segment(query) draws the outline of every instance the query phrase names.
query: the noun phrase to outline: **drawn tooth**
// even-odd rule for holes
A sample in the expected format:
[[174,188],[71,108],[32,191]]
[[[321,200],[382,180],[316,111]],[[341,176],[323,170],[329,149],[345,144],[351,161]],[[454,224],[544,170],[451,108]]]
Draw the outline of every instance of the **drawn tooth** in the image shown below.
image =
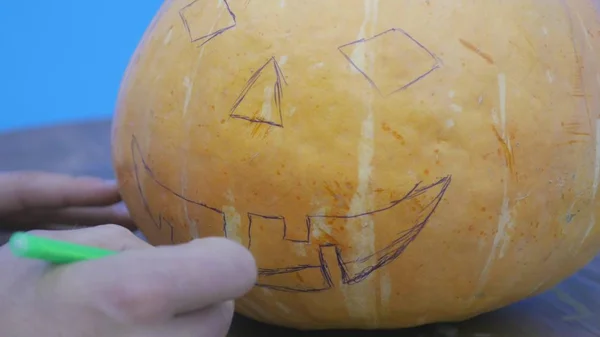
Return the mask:
[[[331,251],[337,256],[339,270],[344,284],[355,284],[364,280],[374,271],[392,262],[401,255],[423,230],[450,185],[451,177],[447,176],[430,185],[424,186],[417,184],[400,199],[392,201],[385,207],[361,213],[340,215],[322,214],[307,215],[303,224],[293,223],[305,229],[299,237],[296,230],[295,237],[291,237],[288,231],[285,217],[248,213],[249,226],[247,239],[233,238],[243,243],[251,250],[259,237],[252,237],[261,234],[269,236],[263,242],[273,242],[273,232],[253,232],[253,224],[265,228],[278,228],[281,232],[282,241],[274,244],[301,245],[306,247],[307,255],[299,258],[307,263],[290,266],[259,266],[258,286],[281,291],[310,292],[328,290],[335,284],[324,257]],[[215,233],[217,227],[227,238],[229,232],[224,211],[200,201],[192,200],[176,192],[158,180],[142,156],[140,147],[134,135],[131,144],[135,178],[145,209],[152,221],[160,231],[166,230],[170,231],[171,243],[175,242],[172,220],[166,213],[162,213],[161,205],[178,204],[184,200],[189,218],[202,219],[203,227]],[[406,214],[412,214],[411,220],[399,225],[399,234],[385,246],[376,248],[375,252],[360,256],[356,256],[337,246],[343,240],[334,235],[341,232],[334,229],[345,226],[348,220],[369,217],[375,224],[380,216],[390,219],[389,212],[399,213],[397,218],[406,218]],[[325,218],[331,231],[325,239],[321,237],[317,243],[313,240],[315,227],[313,223]],[[147,199],[147,195],[160,195],[169,198],[176,198],[178,202],[174,203]],[[423,210],[415,211],[407,202],[419,198],[419,204],[426,205]],[[290,273],[303,274],[305,277],[289,278]],[[317,274],[317,277],[306,277],[311,274]],[[313,280],[311,283],[298,280]]]
[[[177,238],[174,236],[172,223],[176,221],[172,215],[173,209],[169,212],[165,210],[166,205],[180,205],[180,214],[185,214],[196,222],[202,223],[202,231],[224,236],[228,237],[225,215],[223,211],[215,207],[210,206],[204,203],[191,200],[172,189],[168,187],[157,179],[148,164],[143,157],[140,145],[134,135],[131,141],[131,154],[133,161],[135,183],[140,194],[143,206],[147,213],[151,221],[160,232],[169,231],[170,243],[175,243],[175,241],[185,241],[194,238]],[[157,196],[161,196],[161,198],[148,199],[148,195]],[[173,198],[175,202],[168,202],[167,198]],[[186,226],[192,226],[195,224],[191,223]],[[199,222],[197,219],[203,219]]]
[[[429,185],[424,186],[417,184],[400,199],[392,201],[384,207],[354,214],[308,214],[301,222],[287,223],[285,216],[248,213],[248,238],[231,238],[247,246],[256,256],[259,267],[258,286],[274,290],[293,292],[309,292],[324,291],[333,287],[339,281],[333,279],[332,266],[327,263],[326,256],[336,255],[337,265],[337,272],[343,284],[356,284],[364,280],[373,272],[391,263],[400,256],[425,228],[451,183],[451,176],[446,176]],[[224,211],[201,201],[192,200],[176,192],[157,179],[154,173],[142,156],[140,145],[133,135],[131,143],[131,154],[133,159],[135,181],[142,199],[146,212],[159,231],[168,231],[171,243],[175,243],[173,220],[164,209],[163,205],[179,205],[183,201],[189,218],[200,219],[204,230],[213,233],[221,232],[226,238],[230,233]],[[344,249],[340,244],[345,239],[336,235],[352,219],[369,218],[374,223],[388,221],[393,218],[411,219],[397,225],[398,234],[384,245],[376,247],[374,252],[358,255]],[[301,262],[294,265],[286,266],[264,265],[272,263],[273,259],[260,260],[260,252],[264,250],[253,251],[254,248],[266,244],[289,245],[288,250],[294,251],[294,246],[304,247],[306,251],[305,256],[298,256],[296,260]],[[315,223],[325,219],[329,229],[328,235],[320,236],[315,233],[316,228]],[[280,231],[281,241],[273,241],[274,233],[252,230],[260,228],[273,228]],[[148,199],[148,195],[175,198],[176,202]],[[422,210],[414,209],[411,202],[419,200],[416,204],[425,205]],[[290,273],[296,273],[300,277],[290,278]],[[288,226],[294,226],[293,231],[289,230]],[[399,214],[391,217],[390,212]],[[242,232],[236,229],[235,234]]]

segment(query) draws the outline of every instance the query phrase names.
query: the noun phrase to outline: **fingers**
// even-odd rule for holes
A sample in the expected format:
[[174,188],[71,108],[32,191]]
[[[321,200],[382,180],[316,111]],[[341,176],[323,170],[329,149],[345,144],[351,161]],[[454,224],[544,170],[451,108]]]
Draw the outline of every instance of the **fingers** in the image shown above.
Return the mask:
[[[39,230],[41,229],[27,231],[27,233],[36,236],[45,237],[69,242],[73,243],[86,245],[118,251],[133,249],[152,248],[150,244],[142,240],[125,228],[117,225],[108,224],[95,227],[77,229],[59,230]],[[9,245],[6,244],[0,247],[4,250],[9,251]],[[26,259],[31,262],[41,262],[39,261]]]
[[[68,280],[66,284],[57,287],[57,283],[65,282],[61,270],[68,270],[68,266],[54,267],[42,261],[26,259],[16,259],[8,249],[8,244],[1,247],[0,252],[8,254],[0,254],[0,264],[9,268],[19,266],[36,266],[36,268],[12,268],[13,277],[17,275],[13,273],[32,273],[36,275],[21,275],[25,279],[40,278],[38,289],[38,298],[51,297],[58,303],[78,302],[78,299],[73,299],[69,286],[73,284],[80,288],[85,288],[93,291],[94,280],[84,279],[79,280],[75,279]],[[118,251],[137,249],[153,249],[151,245],[140,239],[127,229],[116,225],[103,225],[97,227],[69,230],[37,230],[29,231],[30,234],[86,245]],[[102,278],[103,276],[96,273],[96,277]],[[89,284],[81,284],[81,282],[89,282]]]
[[76,177],[60,174],[41,172],[19,172],[0,173],[0,184],[3,188],[0,192],[0,213],[12,213],[34,208],[63,208],[79,206],[90,206],[111,205],[120,201],[118,186],[114,183],[91,177]]
[[136,228],[124,204],[120,200],[118,186],[114,183],[91,177],[74,177],[66,175],[42,172],[11,172],[9,173],[0,173],[0,184],[3,188],[0,192],[0,219],[2,223],[2,228],[24,230],[34,228],[44,228],[49,225],[59,224],[64,225],[95,226],[109,223],[120,225],[132,230]]
[[121,202],[113,205],[101,207],[75,207],[56,210],[56,211],[46,217],[46,221],[49,221],[55,224],[57,223],[71,225],[90,226],[94,226],[106,224],[116,224],[131,229],[135,229],[136,227],[124,203]]
[[77,207],[53,209],[32,209],[27,211],[25,215],[20,214],[6,217],[4,219],[8,226],[16,226],[20,229],[27,227],[43,228],[45,226],[58,224],[65,225],[88,226],[94,226],[106,224],[115,224],[123,226],[129,229],[135,229],[136,227],[125,206],[122,202],[113,205],[101,207]]
[[118,251],[122,251],[135,249],[154,248],[150,244],[140,239],[131,232],[123,227],[116,225],[108,224],[110,225],[102,225],[94,227],[80,229],[60,230],[35,230],[28,232],[33,235],[37,235],[70,242]]
[[206,238],[175,246],[158,247],[150,250],[132,250],[110,257],[71,265],[61,271],[60,276],[54,283],[57,294],[68,294],[71,300],[78,300],[96,304],[98,309],[116,320],[132,323],[164,322],[179,314],[200,310],[214,304],[238,298],[251,289],[256,279],[256,266],[252,255],[242,246],[230,240],[222,238]]
[[162,337],[166,336],[173,337],[198,337],[202,336],[221,337],[225,337],[229,330],[233,318],[234,310],[234,301],[228,301],[223,303],[211,306],[203,310],[195,312],[175,318],[165,323],[148,325],[137,329],[133,335],[137,336],[152,337]]

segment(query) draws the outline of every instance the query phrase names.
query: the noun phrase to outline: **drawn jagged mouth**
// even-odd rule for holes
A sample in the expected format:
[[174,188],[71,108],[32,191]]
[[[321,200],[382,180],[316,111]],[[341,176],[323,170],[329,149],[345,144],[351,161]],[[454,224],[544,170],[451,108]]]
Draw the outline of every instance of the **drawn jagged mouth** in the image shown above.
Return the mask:
[[[248,249],[256,256],[260,255],[260,242],[274,242],[276,237],[280,237],[278,244],[285,245],[284,251],[292,252],[299,247],[307,251],[307,255],[303,260],[307,263],[297,263],[301,259],[291,256],[284,261],[296,260],[296,265],[267,267],[271,261],[262,261],[258,257],[259,273],[257,286],[281,291],[300,292],[324,291],[332,288],[335,284],[331,267],[337,265],[336,271],[343,284],[351,285],[361,282],[375,271],[395,261],[419,235],[435,212],[451,183],[452,178],[449,174],[428,185],[417,183],[401,199],[391,201],[386,207],[354,215],[307,215],[305,223],[292,225],[300,226],[293,231],[302,233],[301,237],[289,237],[285,216],[267,215],[247,212],[248,235],[245,239]],[[131,147],[135,180],[144,208],[159,231],[168,228],[173,243],[175,233],[173,217],[156,211],[161,205],[150,205],[145,193],[148,188],[184,201],[190,214],[195,214],[197,223],[222,227],[223,236],[227,237],[228,229],[224,211],[201,201],[192,200],[176,192],[156,179],[153,172],[144,159],[136,137],[132,136]],[[368,217],[375,225],[384,224],[388,228],[390,219],[405,219],[398,227],[399,231],[387,244],[364,256],[355,256],[344,242],[344,237],[330,236],[324,239],[314,240],[314,223],[326,219],[329,227],[345,227],[349,222]],[[419,210],[409,203],[418,200],[421,206]],[[271,231],[264,231],[259,228],[269,228],[280,232],[280,236]],[[147,182],[143,187],[142,178]],[[390,211],[397,215],[389,215]]]

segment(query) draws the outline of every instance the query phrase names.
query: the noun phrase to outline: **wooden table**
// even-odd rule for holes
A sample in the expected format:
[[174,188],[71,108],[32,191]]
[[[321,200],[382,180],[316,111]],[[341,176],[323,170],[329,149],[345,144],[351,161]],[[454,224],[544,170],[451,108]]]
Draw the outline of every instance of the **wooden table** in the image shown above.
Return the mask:
[[[264,325],[236,315],[229,337],[321,336],[338,337],[368,336],[377,337],[385,336],[412,337],[586,337],[600,337],[600,256],[575,275],[553,289],[537,297],[529,299],[490,314],[482,315],[472,320],[456,324],[440,324],[405,330],[372,332],[373,331],[337,331],[303,332]],[[36,169],[80,175],[84,174],[108,178],[114,177],[110,160],[110,121],[94,122],[22,131],[0,135],[0,170]]]

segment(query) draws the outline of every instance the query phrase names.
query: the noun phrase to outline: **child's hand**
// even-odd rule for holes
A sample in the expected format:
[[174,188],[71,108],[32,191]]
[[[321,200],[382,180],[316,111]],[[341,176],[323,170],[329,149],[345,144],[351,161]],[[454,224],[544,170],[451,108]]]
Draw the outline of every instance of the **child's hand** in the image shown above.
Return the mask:
[[64,225],[92,226],[110,223],[124,226],[130,229],[135,229],[134,225],[130,218],[127,210],[122,203],[117,185],[113,182],[89,177],[76,177],[51,173],[18,171],[14,172],[0,173],[0,229],[22,230],[33,228],[42,228],[47,225],[59,224]]
[[233,314],[233,301],[250,290],[256,280],[257,270],[252,254],[242,246],[225,238],[211,238],[195,240],[186,244],[161,247],[152,247],[121,226],[107,225],[81,229],[50,231],[34,231],[34,234],[121,251],[121,253],[101,259],[74,263],[69,265],[53,266],[41,261],[18,258],[12,255],[7,246],[0,247],[0,335],[8,337],[80,337],[84,336],[103,337],[223,337],[227,334]]

